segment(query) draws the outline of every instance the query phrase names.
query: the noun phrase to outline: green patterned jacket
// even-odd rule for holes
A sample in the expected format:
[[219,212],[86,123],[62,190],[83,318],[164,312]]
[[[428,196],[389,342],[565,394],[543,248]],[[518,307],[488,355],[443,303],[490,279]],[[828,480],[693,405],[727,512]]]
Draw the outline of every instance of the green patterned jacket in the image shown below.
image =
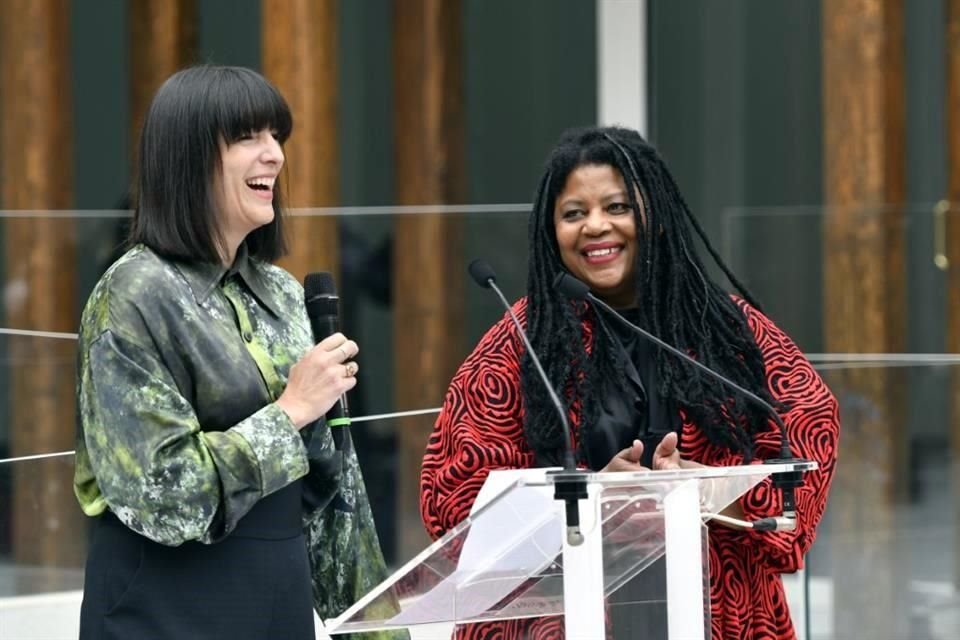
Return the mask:
[[167,546],[192,541],[214,543],[228,535],[257,501],[301,478],[326,498],[304,507],[303,521],[313,572],[315,604],[321,619],[337,615],[385,577],[385,567],[358,461],[348,438],[344,447],[342,464],[329,464],[334,455],[332,438],[322,419],[298,433],[287,415],[273,403],[285,386],[289,369],[313,344],[300,284],[283,269],[248,258],[243,246],[232,269],[210,264],[182,263],[165,260],[143,245],[131,249],[104,274],[89,298],[81,320],[77,387],[79,412],[74,489],[84,513],[94,517],[109,508],[128,528]]

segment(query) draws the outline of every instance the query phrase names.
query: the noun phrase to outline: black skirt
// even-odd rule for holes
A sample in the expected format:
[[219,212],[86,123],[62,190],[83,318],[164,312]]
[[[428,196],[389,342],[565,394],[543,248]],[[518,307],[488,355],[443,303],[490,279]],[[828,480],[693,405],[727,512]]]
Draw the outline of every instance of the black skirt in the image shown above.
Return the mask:
[[[209,640],[311,640],[315,637],[309,564],[299,519],[299,483],[294,484],[256,505],[228,538],[211,545],[191,542],[175,547],[158,544],[130,530],[109,512],[96,520],[87,561],[80,624],[80,640],[182,639]],[[289,511],[294,502],[291,493],[296,495],[294,515]]]

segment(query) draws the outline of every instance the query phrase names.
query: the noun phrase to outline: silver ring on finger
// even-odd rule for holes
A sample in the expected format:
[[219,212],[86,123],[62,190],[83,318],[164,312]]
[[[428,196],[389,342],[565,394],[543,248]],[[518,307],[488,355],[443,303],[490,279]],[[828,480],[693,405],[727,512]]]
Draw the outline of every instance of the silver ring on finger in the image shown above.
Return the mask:
[[349,357],[347,353],[344,349],[342,345],[337,347],[342,356],[342,361],[346,362],[349,358]]

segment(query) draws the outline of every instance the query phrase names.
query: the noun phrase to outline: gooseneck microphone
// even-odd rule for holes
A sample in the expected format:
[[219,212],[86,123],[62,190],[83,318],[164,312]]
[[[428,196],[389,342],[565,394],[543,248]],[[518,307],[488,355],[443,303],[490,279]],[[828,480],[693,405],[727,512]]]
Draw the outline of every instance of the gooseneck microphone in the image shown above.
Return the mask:
[[[315,344],[339,331],[339,319],[338,314],[339,300],[332,274],[328,272],[308,273],[304,281],[305,304]],[[328,411],[325,416],[326,423],[331,430],[336,450],[341,451],[345,430],[349,428],[350,420],[347,398],[344,393],[340,398]]]
[[579,500],[587,498],[586,474],[576,468],[569,423],[566,412],[541,364],[539,359],[523,328],[506,298],[495,282],[496,276],[492,267],[485,261],[478,259],[469,264],[468,271],[476,283],[482,287],[492,289],[508,313],[522,340],[534,366],[546,389],[559,418],[564,435],[565,448],[563,456],[563,472],[555,475],[555,493],[554,498],[565,502],[568,543],[573,546],[581,544],[584,540],[579,521]]
[[[784,464],[804,461],[793,457],[790,446],[787,428],[776,410],[765,400],[644,329],[630,322],[609,305],[591,293],[588,285],[567,273],[562,272],[554,279],[554,287],[569,298],[584,301],[588,300],[607,311],[622,324],[646,339],[700,370],[721,383],[738,392],[766,411],[779,428],[781,438],[780,457],[776,459],[766,460],[767,464]],[[794,530],[796,526],[796,506],[794,489],[803,484],[801,471],[789,471],[772,474],[774,486],[781,490],[783,506],[783,515],[778,517],[770,517],[752,521],[746,521],[719,515],[713,518],[760,531],[785,530]]]

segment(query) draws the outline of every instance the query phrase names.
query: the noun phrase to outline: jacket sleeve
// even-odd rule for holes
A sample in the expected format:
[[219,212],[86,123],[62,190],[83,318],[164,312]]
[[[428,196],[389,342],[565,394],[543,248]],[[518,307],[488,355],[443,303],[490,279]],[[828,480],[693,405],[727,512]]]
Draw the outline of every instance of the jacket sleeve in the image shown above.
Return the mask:
[[203,433],[191,404],[181,395],[171,375],[153,350],[109,329],[95,337],[81,356],[78,396],[85,445],[101,496],[84,509],[91,516],[109,507],[128,527],[161,544],[178,545],[191,539],[212,543],[229,533],[256,502],[307,473],[306,451],[298,432],[282,409],[271,403],[226,431]]
[[[757,562],[766,563],[781,572],[792,572],[802,568],[804,556],[814,542],[817,527],[825,510],[829,489],[835,470],[839,432],[838,406],[833,394],[790,338],[761,313],[740,301],[764,358],[768,388],[774,398],[783,404],[780,416],[786,426],[793,456],[818,462],[818,469],[804,474],[804,484],[795,490],[797,506],[797,528],[793,531],[763,532],[746,531],[747,544],[753,548]],[[748,520],[782,515],[782,500],[780,492],[772,486],[772,480],[768,478],[741,497],[741,504]],[[772,429],[760,435],[756,442],[756,463],[779,457],[781,439],[779,429]]]
[[[489,472],[494,469],[527,468],[533,466],[533,454],[524,445],[520,366],[521,344],[510,319],[506,317],[487,332],[454,376],[428,442],[423,461],[420,479],[420,508],[423,521],[429,534],[434,538],[440,537],[467,516]],[[524,321],[525,302],[520,300],[514,308],[520,320]]]

